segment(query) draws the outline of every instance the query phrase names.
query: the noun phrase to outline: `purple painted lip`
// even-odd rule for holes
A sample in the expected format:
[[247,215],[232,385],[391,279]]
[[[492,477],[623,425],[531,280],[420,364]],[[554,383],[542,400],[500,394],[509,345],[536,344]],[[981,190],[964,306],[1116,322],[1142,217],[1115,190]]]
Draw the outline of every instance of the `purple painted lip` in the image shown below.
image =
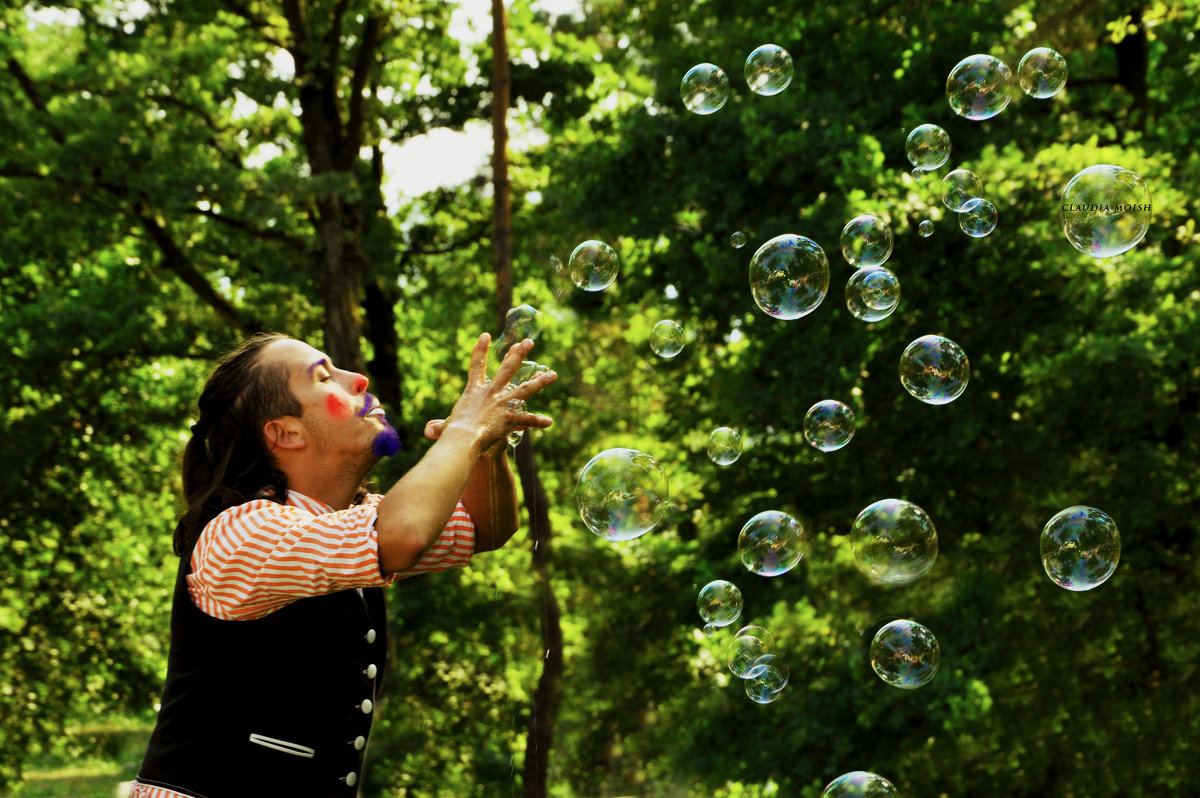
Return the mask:
[[361,416],[364,416],[378,404],[373,395],[369,394],[365,394],[364,402],[362,410],[357,414]]

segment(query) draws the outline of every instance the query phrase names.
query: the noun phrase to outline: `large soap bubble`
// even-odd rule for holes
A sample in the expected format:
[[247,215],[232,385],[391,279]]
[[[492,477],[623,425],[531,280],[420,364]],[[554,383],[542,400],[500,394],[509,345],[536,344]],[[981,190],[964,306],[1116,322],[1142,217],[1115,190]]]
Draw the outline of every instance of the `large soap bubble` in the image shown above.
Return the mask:
[[1001,112],[1011,100],[1013,91],[1012,73],[1004,62],[990,55],[977,54],[964,59],[953,68],[947,79],[946,91],[949,104],[956,114],[970,120],[980,121],[992,118]]
[[705,585],[698,594],[697,603],[698,612],[707,623],[720,627],[729,625],[740,617],[743,607],[743,597],[739,587],[725,580],[715,580]]
[[872,215],[859,215],[845,224],[840,237],[842,255],[851,266],[858,267],[880,266],[889,259],[893,247],[893,235],[887,221]]
[[803,434],[808,443],[821,451],[828,452],[835,451],[845,446],[854,435],[856,419],[852,409],[838,400],[829,399],[815,403],[807,412],[803,422]]
[[613,448],[596,455],[582,469],[577,480],[576,495],[577,508],[584,523],[596,535],[611,541],[624,541],[649,533],[662,519],[667,509],[668,486],[664,468],[651,456],[635,449]]
[[996,208],[989,200],[980,198],[970,201],[967,208],[958,217],[960,229],[969,236],[979,238],[989,235],[995,228],[998,218],[998,212]]
[[615,281],[619,265],[619,259],[614,249],[606,243],[594,239],[582,243],[575,248],[569,257],[568,270],[573,282],[585,291],[594,292],[605,289]]
[[956,343],[945,337],[936,335],[926,335],[911,342],[902,354],[899,366],[899,372],[901,383],[911,396],[927,404],[937,405],[946,404],[957,398],[964,392],[969,380],[970,368],[968,359],[963,349]]
[[827,293],[829,280],[829,266],[825,253],[819,245],[804,236],[785,234],[769,240],[759,248],[751,260],[749,268],[749,281],[754,300],[764,312],[776,319],[795,320],[815,310]]
[[835,779],[826,786],[821,794],[821,798],[894,798],[900,794],[892,783],[885,778],[874,773],[861,771],[854,771],[842,775]]
[[1025,54],[1019,63],[1017,73],[1018,81],[1023,91],[1031,97],[1042,99],[1054,96],[1064,87],[1067,79],[1067,64],[1062,55],[1050,48],[1041,47],[1031,50]]
[[807,535],[802,523],[787,513],[776,511],[766,511],[756,515],[747,522],[740,532],[737,545],[742,562],[750,572],[771,577],[780,575],[792,569],[804,555],[807,545]]
[[946,207],[957,213],[965,212],[977,201],[982,198],[983,186],[981,179],[973,172],[965,169],[956,169],[947,174],[942,183],[942,200]]
[[854,317],[865,322],[875,322],[886,318],[892,314],[898,306],[900,298],[900,283],[898,277],[891,271],[883,267],[866,267],[856,271],[848,280],[846,288],[846,300],[847,308]]
[[914,175],[916,170],[931,171],[943,165],[949,159],[951,144],[949,134],[939,126],[931,124],[922,124],[911,131],[906,140],[906,155],[915,168]]
[[850,535],[851,547],[856,566],[866,575],[878,581],[891,584],[906,584],[917,580],[931,569],[937,557],[938,546],[936,529],[928,515],[917,505],[899,499],[885,499],[873,503],[860,512],[853,524]]
[[782,92],[791,82],[793,75],[793,60],[787,51],[775,44],[766,44],[757,48],[746,58],[744,75],[749,88],[758,95],[769,96]]
[[935,676],[940,666],[940,645],[931,631],[923,625],[911,620],[896,620],[882,627],[875,635],[870,648],[870,657],[872,668],[881,679],[888,684],[901,689],[915,689],[925,685]]
[[1076,592],[1089,590],[1105,582],[1115,571],[1119,560],[1121,547],[1118,529],[1113,519],[1101,510],[1085,506],[1073,506],[1059,512],[1049,520],[1043,529],[1041,537],[1041,555],[1044,568],[1051,580],[1061,587]]
[[1100,164],[1083,169],[1071,179],[1063,190],[1060,211],[1060,223],[1069,242],[1079,251],[1096,258],[1110,257],[1128,251],[1140,242],[1148,230],[1152,212],[1150,191],[1140,176],[1128,169],[1114,165]]
[[701,63],[688,70],[681,82],[681,96],[686,108],[693,113],[700,115],[712,114],[724,106],[729,97],[730,83],[727,74],[719,67],[709,63]]

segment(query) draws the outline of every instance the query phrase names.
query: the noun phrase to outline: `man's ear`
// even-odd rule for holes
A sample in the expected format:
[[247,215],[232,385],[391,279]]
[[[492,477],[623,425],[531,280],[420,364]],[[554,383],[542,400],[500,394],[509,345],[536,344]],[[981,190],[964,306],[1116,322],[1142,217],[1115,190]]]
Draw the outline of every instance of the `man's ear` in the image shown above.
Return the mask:
[[264,426],[264,436],[268,449],[272,451],[277,449],[288,450],[300,450],[305,448],[306,444],[303,425],[298,418],[291,416],[283,416],[267,422]]

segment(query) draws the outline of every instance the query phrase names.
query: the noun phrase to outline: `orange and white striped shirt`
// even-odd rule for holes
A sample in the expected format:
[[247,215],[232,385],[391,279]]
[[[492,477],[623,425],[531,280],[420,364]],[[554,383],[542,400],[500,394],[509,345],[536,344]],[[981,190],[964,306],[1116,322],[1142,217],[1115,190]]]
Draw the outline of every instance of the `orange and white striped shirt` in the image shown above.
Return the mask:
[[[464,505],[460,501],[437,540],[411,569],[386,576],[380,570],[375,521],[381,494],[369,494],[363,503],[340,511],[296,491],[289,491],[286,505],[264,497],[222,511],[205,526],[192,553],[191,572],[186,577],[191,600],[208,615],[225,620],[250,620],[261,618],[299,599],[355,588],[388,586],[398,578],[469,565],[474,549],[475,527]],[[128,798],[190,798],[186,794],[133,781]]]

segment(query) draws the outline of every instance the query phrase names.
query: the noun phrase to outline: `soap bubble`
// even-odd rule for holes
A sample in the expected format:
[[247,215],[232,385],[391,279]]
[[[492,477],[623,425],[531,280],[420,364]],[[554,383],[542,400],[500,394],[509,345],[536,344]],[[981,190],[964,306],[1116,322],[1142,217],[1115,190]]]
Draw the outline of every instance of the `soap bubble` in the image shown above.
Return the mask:
[[883,267],[868,267],[857,270],[849,279],[846,288],[846,302],[848,310],[858,319],[868,322],[879,321],[891,315],[898,306],[900,298],[900,284],[896,274]]
[[548,258],[549,268],[549,282],[553,296],[556,301],[575,287],[569,271],[558,256],[552,255]]
[[651,336],[651,348],[656,355],[665,359],[673,358],[681,352],[684,347],[684,330],[680,324],[671,320],[661,320],[654,326]]
[[855,429],[855,415],[849,407],[840,401],[829,399],[814,404],[806,413],[803,424],[803,433],[806,440],[820,451],[829,452],[837,450],[845,446],[853,437]]
[[1053,49],[1043,47],[1034,49],[1025,54],[1019,63],[1017,73],[1018,81],[1023,91],[1031,97],[1042,99],[1054,96],[1064,87],[1067,79],[1067,65],[1063,56]]
[[934,231],[934,223],[930,220],[922,220],[918,226],[918,232],[921,237],[926,238],[932,235]]
[[960,213],[968,209],[972,202],[982,198],[983,185],[981,179],[974,173],[965,169],[956,169],[947,174],[942,183],[942,200],[945,206],[956,213]]
[[842,253],[847,262],[853,267],[879,266],[886,262],[892,252],[893,244],[893,236],[889,225],[881,218],[870,215],[860,215],[846,223],[842,231],[840,240]]
[[912,620],[896,620],[884,626],[876,633],[870,647],[870,659],[873,670],[885,682],[900,689],[915,689],[925,685],[936,675],[940,664],[940,647],[936,638],[928,628]]
[[527,338],[536,340],[541,331],[542,313],[526,303],[512,308],[506,314],[505,325],[502,337],[503,345],[510,346]]
[[786,513],[775,511],[766,511],[756,515],[747,522],[740,532],[737,545],[741,559],[746,568],[756,574],[771,577],[780,575],[792,569],[802,559],[807,543],[805,529],[799,521]]
[[1060,221],[1069,242],[1079,251],[1096,258],[1110,257],[1128,251],[1140,242],[1148,230],[1151,217],[1151,195],[1142,178],[1124,167],[1102,164],[1083,169],[1071,179],[1063,190]]
[[751,624],[741,628],[736,632],[735,637],[752,636],[760,639],[764,644],[768,653],[774,650],[774,639],[772,634],[766,629],[760,626]]
[[730,85],[728,77],[724,71],[715,65],[708,63],[702,63],[689,69],[681,82],[681,95],[686,108],[690,111],[699,115],[711,114],[723,107],[729,97]]
[[785,662],[779,657],[773,654],[765,654],[757,659],[753,664],[752,669],[757,671],[757,675],[747,678],[744,683],[747,696],[757,703],[764,704],[773,702],[779,698],[790,677],[790,672]]
[[745,245],[747,239],[745,233],[741,231],[735,231],[730,238],[730,243],[733,248],[740,249]]
[[920,182],[924,177],[928,170],[921,169],[919,166],[911,171],[911,175],[914,182]]
[[978,199],[968,202],[969,207],[959,215],[959,225],[963,232],[972,237],[978,238],[985,237],[993,231],[997,223],[998,213],[994,205],[986,199]]
[[1012,73],[1004,62],[990,55],[977,54],[964,59],[955,66],[948,76],[946,87],[947,98],[955,113],[969,120],[980,121],[992,118],[1001,112],[1011,100],[1013,91]]
[[596,535],[611,541],[625,541],[641,536],[652,530],[662,519],[667,509],[668,484],[664,469],[652,456],[638,450],[614,447],[596,455],[582,469],[577,480],[576,495],[577,508],[584,523]]
[[885,499],[873,503],[860,512],[853,524],[850,535],[851,548],[856,565],[862,573],[878,581],[893,584],[906,584],[917,580],[931,569],[936,559],[938,550],[936,529],[928,515],[917,505],[899,499]]
[[1041,537],[1041,555],[1044,568],[1051,580],[1065,589],[1078,592],[1092,589],[1103,583],[1115,572],[1120,556],[1120,539],[1116,524],[1106,513],[1094,508],[1083,506],[1073,506],[1059,512],[1049,520],[1043,529]]
[[927,404],[938,405],[947,404],[961,395],[967,386],[970,374],[969,361],[963,349],[953,341],[939,335],[926,335],[911,342],[901,356],[899,367],[900,381],[911,396]]
[[766,664],[760,662],[761,658],[771,652],[771,642],[751,634],[738,634],[730,643],[727,654],[727,663],[730,671],[740,678],[744,679],[757,677],[766,670]]
[[719,466],[726,466],[730,465],[738,460],[742,449],[740,436],[738,432],[728,427],[720,427],[713,430],[710,434],[707,446],[707,452],[710,459]]
[[731,624],[740,617],[743,607],[743,595],[736,585],[724,580],[714,580],[703,587],[698,594],[697,607],[700,615],[706,622],[721,627]]
[[703,633],[706,638],[712,638],[719,632],[722,627],[717,624],[709,622],[705,624],[703,628]]
[[[906,153],[909,160],[915,167],[925,172],[934,170],[943,165],[949,158],[951,147],[950,137],[943,128],[932,124],[922,124],[911,131],[906,140]],[[916,174],[914,169],[914,179]]]
[[615,250],[606,243],[595,240],[589,240],[578,245],[569,256],[568,269],[573,282],[586,291],[593,292],[605,289],[615,281],[619,264],[619,259]]
[[744,75],[749,88],[759,95],[770,96],[782,92],[791,82],[793,75],[793,60],[787,51],[775,44],[766,44],[755,49],[747,58],[744,70]]
[[900,795],[893,784],[885,778],[873,773],[861,771],[853,771],[840,776],[828,784],[821,793],[821,798],[891,798]]
[[773,238],[762,245],[751,259],[749,270],[750,287],[755,301],[764,312],[776,319],[794,320],[810,313],[821,303],[828,289],[829,269],[827,258],[821,247],[808,238],[791,233]]

